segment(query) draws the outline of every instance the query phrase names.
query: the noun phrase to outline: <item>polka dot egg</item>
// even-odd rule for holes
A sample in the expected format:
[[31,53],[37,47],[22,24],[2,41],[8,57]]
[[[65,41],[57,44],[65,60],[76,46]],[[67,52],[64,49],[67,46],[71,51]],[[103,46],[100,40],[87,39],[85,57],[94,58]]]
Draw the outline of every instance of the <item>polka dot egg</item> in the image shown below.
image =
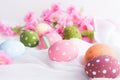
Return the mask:
[[115,55],[114,52],[108,45],[104,44],[95,44],[89,48],[88,49],[86,52],[85,56],[84,56],[86,64],[89,60],[90,60],[94,58],[95,57],[102,55],[107,55],[114,56]]
[[120,65],[118,61],[118,60],[111,56],[106,55],[103,55],[96,57],[91,60],[86,64],[85,71],[88,76],[92,78],[104,78],[102,77],[107,78],[114,78],[118,76],[119,74]]
[[29,47],[33,47],[37,46],[39,41],[39,37],[38,37],[37,33],[34,32],[30,30],[27,30],[23,32],[23,34],[22,32],[20,36],[20,40],[25,46]]
[[67,62],[75,59],[78,55],[79,51],[77,46],[75,45],[73,45],[75,44],[71,42],[73,41],[67,40],[62,40],[58,41],[51,46],[48,51],[49,58],[54,61],[61,62]]
[[60,40],[62,40],[62,38],[58,33],[52,32],[53,33],[49,33],[41,37],[39,44],[39,48],[41,49],[45,49],[49,48],[52,44]]

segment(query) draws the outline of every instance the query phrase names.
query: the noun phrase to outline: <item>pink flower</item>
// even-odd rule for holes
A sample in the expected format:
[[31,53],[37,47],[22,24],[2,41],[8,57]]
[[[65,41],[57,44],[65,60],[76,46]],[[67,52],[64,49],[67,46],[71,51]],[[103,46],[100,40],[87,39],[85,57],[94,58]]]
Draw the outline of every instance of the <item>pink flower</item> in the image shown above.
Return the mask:
[[49,20],[49,16],[53,13],[48,9],[44,10],[46,11],[43,11],[40,17],[44,20]]
[[43,12],[41,16],[41,17],[45,22],[49,24],[52,23],[56,22],[59,18],[59,15],[61,15],[61,10],[59,4],[53,4],[51,8],[52,9],[47,9],[44,11]]
[[26,23],[30,23],[35,25],[39,23],[37,19],[36,20],[35,16],[33,12],[31,12],[27,14],[24,20],[25,20]]
[[73,25],[73,21],[69,20],[66,22],[66,26],[70,26]]
[[10,26],[7,26],[1,23],[0,24],[0,33],[7,36],[15,36],[16,34],[12,29]]
[[31,12],[27,14],[24,20],[25,20],[26,23],[25,30],[29,30],[29,29],[34,31],[36,26],[39,22],[35,17],[34,13],[32,12]]
[[86,17],[85,21],[84,21],[87,26],[87,29],[90,30],[94,30],[94,22],[93,18],[87,17]]
[[80,31],[87,30],[87,29],[86,25],[81,24],[79,28]]
[[60,25],[61,24],[57,24],[56,27],[55,31],[62,36],[63,30],[64,30],[64,26]]
[[66,15],[63,19],[63,17],[60,18],[58,22],[60,26],[66,26]]
[[59,20],[60,18],[60,17],[59,13],[52,13],[49,17],[49,19],[51,22],[55,22]]
[[73,23],[77,25],[80,24],[81,24],[82,20],[83,20],[83,16],[79,15],[81,14],[75,13],[71,15]]
[[58,4],[53,4],[51,8],[51,11],[54,12],[61,11],[60,5]]
[[0,65],[10,64],[13,63],[12,59],[10,58],[6,55],[5,56],[5,52],[0,50]]
[[4,26],[1,22],[0,25],[0,32],[2,32],[4,27],[2,26]]
[[30,24],[26,24],[25,29],[26,30],[30,30],[35,31],[36,27],[34,25]]
[[71,14],[75,12],[76,10],[74,6],[70,6],[69,8],[68,6],[67,13],[70,14]]
[[94,30],[94,23],[93,19],[91,19],[87,17],[85,17],[82,21],[82,22],[79,29],[82,30]]
[[68,17],[66,19],[66,25],[64,26],[70,26],[74,24],[71,17],[68,15]]

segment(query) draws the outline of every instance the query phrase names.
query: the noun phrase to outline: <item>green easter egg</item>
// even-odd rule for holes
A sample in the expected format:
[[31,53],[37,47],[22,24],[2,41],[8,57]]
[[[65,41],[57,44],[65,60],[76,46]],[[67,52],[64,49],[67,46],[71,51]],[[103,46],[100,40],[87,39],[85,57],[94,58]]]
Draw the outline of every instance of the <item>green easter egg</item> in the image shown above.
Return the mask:
[[69,26],[65,28],[63,32],[63,38],[66,39],[77,38],[81,39],[81,34],[77,27],[75,26]]
[[30,47],[34,47],[38,45],[39,41],[39,39],[38,34],[30,30],[27,30],[23,32],[23,34],[22,32],[20,36],[20,40],[25,46]]

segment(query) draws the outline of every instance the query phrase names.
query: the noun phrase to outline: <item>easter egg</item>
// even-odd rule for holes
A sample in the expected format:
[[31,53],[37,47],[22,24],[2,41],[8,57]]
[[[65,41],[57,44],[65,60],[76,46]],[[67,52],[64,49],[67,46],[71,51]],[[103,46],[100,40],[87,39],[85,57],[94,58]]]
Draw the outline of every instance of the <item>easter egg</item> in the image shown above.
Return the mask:
[[61,62],[67,62],[75,59],[78,55],[79,51],[77,46],[73,44],[70,40],[61,40],[56,42],[52,45],[51,45],[48,51],[49,58],[54,61]]
[[49,33],[41,37],[39,44],[39,48],[41,49],[45,49],[49,48],[52,44],[60,40],[62,40],[62,38],[58,33],[52,32],[54,33]]
[[107,55],[114,56],[115,55],[114,52],[108,45],[104,44],[95,44],[89,48],[88,49],[85,54],[84,59],[85,57],[85,62],[87,62],[93,58],[101,55]]
[[22,55],[22,53],[23,55],[25,51],[25,47],[20,41],[14,40],[11,39],[11,40],[4,41],[4,42],[0,44],[0,50],[6,51],[5,52],[9,57],[14,58]]
[[51,26],[45,23],[41,23],[37,25],[36,28],[36,32],[39,34],[43,34],[48,31],[52,30]]
[[[109,78],[91,78],[88,80],[112,80],[114,79]],[[118,80],[120,78],[116,79],[115,78],[114,80]]]
[[77,27],[75,26],[69,26],[65,28],[63,32],[63,39],[66,39],[77,38],[81,39],[81,34]]
[[33,47],[37,46],[39,42],[39,38],[37,34],[37,33],[34,32],[30,30],[27,30],[23,32],[23,34],[22,32],[20,36],[20,40],[25,46],[29,47]]
[[0,50],[0,65],[4,65],[13,63],[13,60],[9,57],[8,57],[4,51]]
[[92,59],[86,64],[85,69],[86,74],[91,78],[115,78],[119,75],[120,71],[120,65],[117,59],[111,56],[106,55],[103,55],[96,57]]

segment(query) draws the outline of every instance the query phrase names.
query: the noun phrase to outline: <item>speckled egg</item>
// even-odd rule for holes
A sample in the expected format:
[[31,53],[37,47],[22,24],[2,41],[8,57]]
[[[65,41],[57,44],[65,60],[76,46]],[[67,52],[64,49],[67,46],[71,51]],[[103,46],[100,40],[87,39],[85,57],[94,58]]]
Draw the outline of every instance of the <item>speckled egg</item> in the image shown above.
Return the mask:
[[37,46],[39,42],[39,38],[38,34],[30,30],[28,30],[24,31],[23,34],[22,32],[20,36],[20,40],[25,46],[29,47],[33,47]]
[[9,57],[6,55],[5,51],[0,50],[0,65],[5,65],[13,63],[13,60]]
[[[112,80],[114,79],[108,78],[91,78],[88,80]],[[119,78],[115,78],[114,80],[119,80]]]
[[54,32],[50,33],[47,34],[42,36],[39,42],[39,48],[42,49],[46,49],[50,47],[51,45],[60,40],[62,40],[62,38],[58,33]]
[[92,78],[115,78],[119,75],[120,69],[120,65],[117,59],[111,56],[106,55],[102,55],[97,57],[96,57],[92,59],[87,63],[85,67],[85,71],[88,76]]
[[78,55],[79,51],[77,46],[75,45],[73,45],[75,44],[71,42],[73,41],[67,40],[61,40],[56,42],[51,46],[50,47],[48,51],[49,58],[54,61],[61,62],[67,62],[75,59]]
[[84,59],[85,57],[85,61],[86,63],[93,58],[101,55],[107,55],[114,56],[115,55],[113,49],[112,51],[112,47],[111,49],[108,45],[104,44],[95,44],[89,48],[88,49],[85,54]]
[[45,23],[41,23],[36,26],[36,31],[39,35],[42,34],[43,34],[48,31],[52,30],[51,26]]
[[81,34],[79,30],[76,26],[69,26],[65,28],[63,32],[63,39],[66,39],[77,38],[81,39],[81,37],[82,39]]
[[20,41],[14,40],[11,39],[11,40],[4,41],[4,42],[0,44],[0,50],[6,51],[5,52],[9,57],[14,58],[15,58],[22,55],[22,53],[23,55],[25,51],[25,47]]

